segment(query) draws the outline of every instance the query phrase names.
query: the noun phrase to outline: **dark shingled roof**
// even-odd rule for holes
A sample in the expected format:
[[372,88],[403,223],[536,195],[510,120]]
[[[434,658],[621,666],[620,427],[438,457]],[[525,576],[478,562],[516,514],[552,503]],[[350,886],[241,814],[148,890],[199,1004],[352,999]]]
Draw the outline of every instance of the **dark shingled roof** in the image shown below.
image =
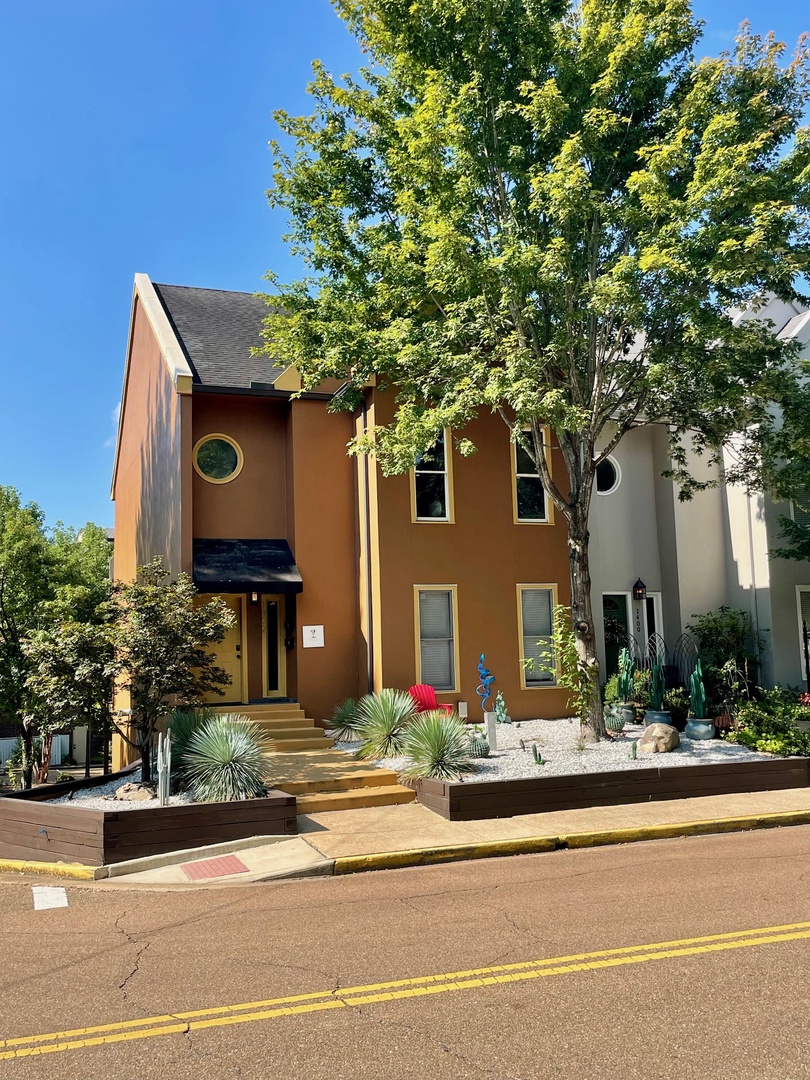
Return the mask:
[[251,389],[256,383],[266,388],[286,369],[265,356],[252,356],[250,350],[262,344],[261,332],[262,322],[268,311],[266,303],[260,298],[248,293],[160,284],[153,284],[193,371],[195,385],[233,389]]

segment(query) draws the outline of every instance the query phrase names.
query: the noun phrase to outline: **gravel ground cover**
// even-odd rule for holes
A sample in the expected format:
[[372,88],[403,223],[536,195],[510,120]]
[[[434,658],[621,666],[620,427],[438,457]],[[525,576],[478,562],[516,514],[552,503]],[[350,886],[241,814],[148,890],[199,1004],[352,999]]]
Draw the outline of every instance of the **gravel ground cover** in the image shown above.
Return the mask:
[[[85,789],[79,789],[54,799],[44,800],[53,804],[71,804],[86,809],[94,809],[124,811],[158,807],[158,799],[142,800],[114,800],[114,794],[117,789],[133,781],[130,779],[123,781],[119,778],[103,785]],[[189,804],[193,801],[187,791],[169,797],[167,805],[174,806]]]
[[[645,727],[641,724],[626,725],[624,731],[611,740],[581,745],[579,723],[573,719],[523,721],[497,725],[498,750],[485,759],[476,759],[477,771],[463,778],[469,782],[501,780],[650,768],[761,760],[771,757],[722,740],[690,740],[681,735],[680,747],[668,753],[641,754],[633,761],[630,756],[632,741],[640,738]],[[389,758],[369,763],[399,772],[407,765],[407,758]],[[532,744],[537,745],[545,763],[541,766],[534,763]],[[336,747],[349,751],[356,750],[357,744],[341,742]]]

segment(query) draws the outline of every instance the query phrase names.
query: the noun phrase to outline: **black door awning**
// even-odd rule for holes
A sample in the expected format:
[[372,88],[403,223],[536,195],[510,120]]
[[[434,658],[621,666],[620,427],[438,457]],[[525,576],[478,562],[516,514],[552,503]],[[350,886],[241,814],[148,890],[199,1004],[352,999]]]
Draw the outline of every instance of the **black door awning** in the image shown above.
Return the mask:
[[195,539],[193,543],[193,582],[201,592],[242,592],[295,593],[303,591],[303,582],[288,543],[283,540]]

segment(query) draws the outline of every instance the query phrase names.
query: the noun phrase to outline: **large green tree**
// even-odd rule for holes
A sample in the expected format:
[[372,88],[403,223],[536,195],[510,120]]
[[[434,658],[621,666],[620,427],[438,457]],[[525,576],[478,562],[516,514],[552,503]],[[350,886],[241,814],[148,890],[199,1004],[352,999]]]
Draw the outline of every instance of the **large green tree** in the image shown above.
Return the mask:
[[33,700],[27,680],[32,668],[24,646],[30,635],[49,628],[61,620],[97,622],[102,618],[99,609],[109,591],[109,545],[103,530],[89,523],[79,532],[58,523],[52,530],[46,526],[44,513],[36,503],[23,503],[20,493],[11,486],[0,486],[0,718],[18,725],[23,745],[23,773],[25,786],[31,786],[34,738],[38,725],[38,704]]
[[[800,122],[808,100],[808,55],[803,47],[787,62],[782,45],[742,28],[732,53],[696,60],[700,29],[687,0],[345,0],[333,2],[370,61],[359,77],[334,78],[316,63],[311,117],[276,116],[286,138],[275,145],[275,175],[269,201],[289,212],[291,246],[308,264],[309,277],[289,285],[275,282],[266,329],[268,353],[298,367],[307,389],[329,376],[347,380],[342,405],[356,406],[371,375],[398,395],[395,421],[361,436],[353,449],[374,452],[385,474],[407,470],[443,428],[453,429],[460,454],[474,452],[463,428],[482,409],[494,409],[529,455],[568,532],[573,623],[580,662],[591,678],[590,724],[603,734],[590,586],[588,521],[596,467],[632,427],[665,424],[671,434],[673,476],[685,498],[701,486],[688,469],[693,449],[718,460],[731,437],[753,438],[771,422],[767,404],[796,382],[795,359],[759,319],[734,320],[729,312],[770,291],[793,298],[809,260],[810,144]],[[565,477],[549,473],[542,444],[543,425],[551,426],[566,466]]]

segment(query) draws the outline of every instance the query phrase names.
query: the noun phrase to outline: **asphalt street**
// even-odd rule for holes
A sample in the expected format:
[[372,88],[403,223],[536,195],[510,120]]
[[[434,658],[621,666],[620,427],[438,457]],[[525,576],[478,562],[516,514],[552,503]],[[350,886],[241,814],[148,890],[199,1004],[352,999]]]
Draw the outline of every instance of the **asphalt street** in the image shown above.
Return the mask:
[[[136,892],[111,883],[79,884],[0,878],[0,1078],[109,1077],[311,1080],[487,1078],[577,1080],[795,1080],[809,1076],[810,827],[765,831],[241,887]],[[32,884],[66,884],[68,907],[34,910]]]

